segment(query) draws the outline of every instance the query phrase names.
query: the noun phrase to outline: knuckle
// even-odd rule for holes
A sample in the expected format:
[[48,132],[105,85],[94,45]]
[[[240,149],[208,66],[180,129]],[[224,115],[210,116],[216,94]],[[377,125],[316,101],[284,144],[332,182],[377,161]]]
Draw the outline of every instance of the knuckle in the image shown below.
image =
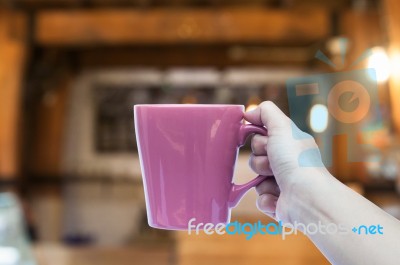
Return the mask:
[[250,143],[251,149],[253,153],[256,152],[257,141],[256,136],[254,136],[251,141],[251,145]]
[[252,154],[251,154],[248,162],[249,166],[253,169],[254,169],[254,160],[255,156]]
[[257,149],[254,143],[252,141],[251,146],[252,153],[257,153]]
[[259,135],[254,135],[251,141],[251,148],[253,152],[257,152],[260,148],[261,145],[262,147],[262,140]]
[[249,160],[249,165],[251,169],[257,173],[260,173],[262,167],[260,162],[259,158],[253,155],[252,155]]

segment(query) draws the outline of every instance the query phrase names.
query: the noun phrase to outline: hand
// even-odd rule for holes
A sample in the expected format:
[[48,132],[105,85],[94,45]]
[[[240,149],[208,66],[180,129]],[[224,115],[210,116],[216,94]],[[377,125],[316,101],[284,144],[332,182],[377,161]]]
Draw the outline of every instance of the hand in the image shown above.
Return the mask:
[[[308,193],[318,189],[318,185],[323,182],[332,177],[322,165],[321,158],[316,144],[313,137],[303,132],[272,102],[267,101],[260,104],[255,110],[245,113],[245,119],[253,124],[260,125],[264,125],[268,131],[268,136],[255,135],[252,140],[252,155],[249,162],[251,167],[257,174],[271,176],[256,187],[259,197],[257,201],[257,205],[260,210],[269,216],[277,220],[281,220],[285,223],[292,223],[298,219],[299,213],[295,211],[300,208],[295,206],[301,202],[303,196],[307,196]],[[300,162],[310,165],[316,165],[319,167],[309,166],[300,166]],[[294,131],[301,139],[292,137]],[[312,150],[315,152],[304,152],[308,150]]]
[[[343,234],[339,233],[327,233],[320,230],[316,233],[310,233],[300,228],[326,256],[332,264],[354,265],[379,264],[398,264],[400,259],[398,248],[400,235],[400,222],[363,197],[346,186],[331,175],[322,164],[316,143],[312,137],[300,131],[282,111],[271,102],[263,102],[258,108],[245,114],[245,119],[254,124],[263,125],[268,129],[268,136],[254,136],[252,140],[252,147],[253,153],[250,159],[250,164],[253,170],[261,175],[270,175],[271,177],[258,185],[256,189],[259,195],[257,202],[258,207],[261,211],[285,224],[289,223],[294,226],[300,223],[305,225],[314,224],[332,224],[346,228],[348,232]],[[384,235],[360,235],[351,231],[353,227],[365,224],[378,224],[385,230]],[[315,152],[306,152],[311,149]]]

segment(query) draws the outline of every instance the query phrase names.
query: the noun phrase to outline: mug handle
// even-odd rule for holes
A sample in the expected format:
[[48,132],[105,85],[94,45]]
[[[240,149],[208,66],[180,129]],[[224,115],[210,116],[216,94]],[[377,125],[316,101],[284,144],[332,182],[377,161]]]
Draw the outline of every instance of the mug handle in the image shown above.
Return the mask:
[[[228,206],[232,208],[236,206],[244,195],[252,188],[256,186],[269,177],[267,176],[263,176],[259,175],[247,183],[239,185],[232,183],[232,186],[229,198]],[[251,124],[242,124],[239,130],[239,141],[238,146],[241,147],[243,146],[248,136],[252,134],[258,134],[266,136],[268,131],[265,127]]]

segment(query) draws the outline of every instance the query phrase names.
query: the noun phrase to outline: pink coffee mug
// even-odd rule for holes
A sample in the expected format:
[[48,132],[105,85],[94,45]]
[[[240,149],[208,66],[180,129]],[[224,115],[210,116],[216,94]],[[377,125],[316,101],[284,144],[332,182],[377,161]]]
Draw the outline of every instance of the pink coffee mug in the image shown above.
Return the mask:
[[146,203],[148,222],[151,227],[172,230],[187,230],[189,220],[196,217],[196,223],[228,223],[230,219],[230,212],[248,190],[262,182],[267,177],[259,176],[244,185],[237,185],[232,182],[239,147],[243,145],[248,136],[255,133],[265,135],[268,131],[263,127],[243,123],[244,105],[219,105],[161,104],[159,105],[135,105],[134,110],[136,137],[141,165]]

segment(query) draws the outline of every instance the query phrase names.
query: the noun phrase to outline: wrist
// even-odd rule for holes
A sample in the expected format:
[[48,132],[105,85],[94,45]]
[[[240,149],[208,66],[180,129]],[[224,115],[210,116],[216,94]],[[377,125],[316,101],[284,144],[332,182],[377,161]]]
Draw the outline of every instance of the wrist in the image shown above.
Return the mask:
[[326,217],[326,212],[321,203],[328,196],[332,196],[328,194],[333,192],[332,188],[337,180],[324,168],[301,168],[292,179],[288,186],[289,202],[290,209],[288,212],[288,221],[294,225],[294,222],[306,224],[313,222],[323,221]]

